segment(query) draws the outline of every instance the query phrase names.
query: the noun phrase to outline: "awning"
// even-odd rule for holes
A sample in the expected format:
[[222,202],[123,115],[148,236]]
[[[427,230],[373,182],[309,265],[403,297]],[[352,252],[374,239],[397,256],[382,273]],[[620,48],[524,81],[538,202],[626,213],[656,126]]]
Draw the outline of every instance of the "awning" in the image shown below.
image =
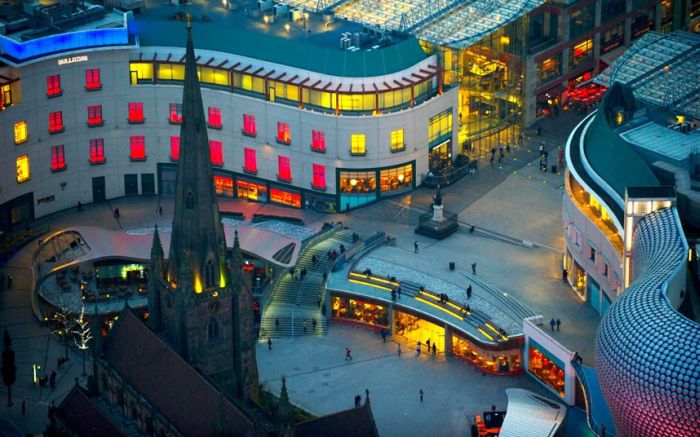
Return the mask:
[[507,413],[499,434],[500,437],[550,437],[555,435],[557,430],[563,421],[566,415],[567,408],[564,404],[526,390],[512,388],[505,391],[508,399]]

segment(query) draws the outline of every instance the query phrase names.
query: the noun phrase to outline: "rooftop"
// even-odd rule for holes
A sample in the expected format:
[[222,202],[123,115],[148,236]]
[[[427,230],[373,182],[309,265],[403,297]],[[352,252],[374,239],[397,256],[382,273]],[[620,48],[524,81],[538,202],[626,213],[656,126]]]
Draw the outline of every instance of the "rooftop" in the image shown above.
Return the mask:
[[649,122],[642,125],[626,131],[620,134],[623,139],[636,146],[646,150],[663,156],[663,157],[677,161],[682,161],[697,153],[700,146],[700,133],[697,129],[689,133],[683,133],[676,129],[654,122]]
[[633,90],[635,98],[652,105],[695,118],[700,118],[700,35],[681,31],[668,34],[649,32],[632,45],[618,60],[595,79],[597,83],[609,87],[616,82],[629,85]]

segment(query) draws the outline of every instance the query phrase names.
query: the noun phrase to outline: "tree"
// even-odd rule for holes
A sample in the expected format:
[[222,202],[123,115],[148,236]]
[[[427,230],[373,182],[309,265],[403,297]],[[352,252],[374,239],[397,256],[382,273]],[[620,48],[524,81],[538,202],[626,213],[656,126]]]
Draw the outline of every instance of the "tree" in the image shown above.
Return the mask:
[[61,295],[58,304],[58,310],[53,316],[53,320],[55,325],[52,332],[63,339],[65,347],[65,360],[68,361],[68,346],[72,329],[75,323],[75,320],[71,313],[68,304]]
[[82,376],[86,376],[85,363],[85,356],[86,352],[89,347],[88,343],[92,338],[90,327],[88,322],[85,317],[85,305],[83,304],[81,308],[80,316],[78,318],[75,322],[75,328],[72,332],[74,335],[74,341],[76,345],[82,352]]
[[12,347],[12,341],[6,327],[3,336],[2,366],[2,374],[3,382],[8,388],[8,406],[13,406],[11,387],[16,381],[16,372],[15,353]]

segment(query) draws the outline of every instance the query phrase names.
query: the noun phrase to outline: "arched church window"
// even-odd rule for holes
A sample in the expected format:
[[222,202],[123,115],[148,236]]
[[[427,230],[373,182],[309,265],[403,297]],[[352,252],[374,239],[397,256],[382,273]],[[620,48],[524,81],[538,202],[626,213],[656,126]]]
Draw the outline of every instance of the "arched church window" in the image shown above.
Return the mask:
[[194,197],[192,193],[190,192],[188,192],[186,196],[185,203],[187,205],[185,205],[187,209],[194,209]]
[[211,340],[217,339],[219,336],[219,329],[217,320],[213,318],[209,320],[208,327],[208,339]]
[[205,283],[207,288],[215,286],[215,268],[214,264],[212,260],[208,260],[205,271]]

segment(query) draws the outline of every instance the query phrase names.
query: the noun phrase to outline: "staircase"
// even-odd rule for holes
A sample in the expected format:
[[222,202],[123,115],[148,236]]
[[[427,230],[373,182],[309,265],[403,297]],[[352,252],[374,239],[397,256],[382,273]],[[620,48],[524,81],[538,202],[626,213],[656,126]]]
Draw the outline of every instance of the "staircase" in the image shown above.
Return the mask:
[[[331,271],[334,263],[328,256],[328,251],[334,249],[340,254],[339,248],[342,243],[347,251],[352,248],[352,230],[338,230],[327,237],[311,244],[304,249],[298,259],[295,268],[297,272],[297,279],[293,278],[291,273],[287,272],[280,277],[275,285],[270,302],[265,310],[261,322],[259,339],[264,342],[268,338],[276,338],[303,335],[322,335],[327,333],[328,327],[327,318],[322,312],[326,299],[325,284],[323,276]],[[304,267],[307,273],[303,281],[299,281],[299,273]],[[317,259],[316,265],[312,262],[315,255]]]

